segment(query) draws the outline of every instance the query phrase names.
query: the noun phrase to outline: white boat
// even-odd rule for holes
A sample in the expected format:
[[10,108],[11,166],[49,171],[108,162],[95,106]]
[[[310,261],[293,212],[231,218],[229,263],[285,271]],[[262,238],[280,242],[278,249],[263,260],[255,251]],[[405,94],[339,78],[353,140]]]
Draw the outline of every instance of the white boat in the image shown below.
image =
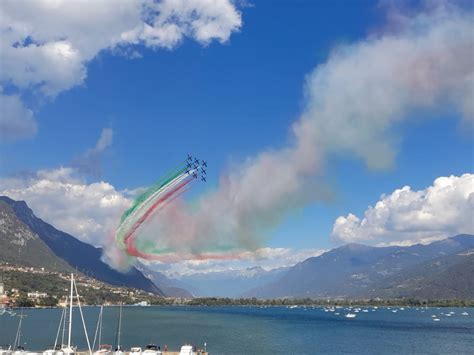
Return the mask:
[[464,312],[462,313],[461,314],[461,315],[466,316],[470,315],[469,314],[468,312]]
[[193,348],[191,345],[183,345],[180,350],[180,351],[179,355],[194,355]]
[[161,355],[162,353],[159,346],[158,346],[154,344],[150,344],[146,346],[144,352],[143,350],[142,354],[153,355]]
[[432,320],[437,322],[441,320],[438,318],[432,318],[434,319]]
[[107,344],[102,344],[98,347],[100,348],[93,353],[95,355],[108,355],[112,353],[112,346]]
[[12,351],[10,345],[9,345],[5,348],[2,346],[0,346],[0,355],[10,355]]
[[132,347],[130,350],[130,354],[137,355],[141,355],[142,353],[142,348],[140,347]]
[[351,318],[349,319],[356,318],[357,315],[353,313],[349,313],[344,316],[347,318]]

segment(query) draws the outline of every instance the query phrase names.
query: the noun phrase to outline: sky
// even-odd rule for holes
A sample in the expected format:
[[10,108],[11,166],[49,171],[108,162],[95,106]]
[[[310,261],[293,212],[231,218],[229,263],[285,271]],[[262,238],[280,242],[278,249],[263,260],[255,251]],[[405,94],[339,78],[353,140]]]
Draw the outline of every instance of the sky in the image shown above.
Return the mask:
[[[474,148],[472,125],[474,117],[474,44],[473,7],[469,2],[309,1],[253,1],[203,0],[150,2],[136,0],[117,6],[100,1],[87,10],[80,2],[66,7],[63,1],[48,2],[4,1],[1,6],[0,126],[0,193],[27,202],[38,216],[85,241],[100,246],[108,244],[120,217],[138,191],[151,185],[190,153],[208,161],[208,183],[199,185],[186,195],[182,208],[185,212],[190,204],[207,213],[184,214],[178,220],[158,219],[161,239],[169,241],[181,238],[193,248],[227,242],[243,253],[238,261],[186,260],[178,264],[184,269],[203,263],[207,268],[245,267],[256,262],[268,267],[286,266],[345,243],[356,242],[374,245],[410,244],[430,241],[462,233],[474,233],[472,218],[474,203]],[[193,232],[174,230],[176,222],[197,226]],[[231,182],[223,186],[223,176]]]

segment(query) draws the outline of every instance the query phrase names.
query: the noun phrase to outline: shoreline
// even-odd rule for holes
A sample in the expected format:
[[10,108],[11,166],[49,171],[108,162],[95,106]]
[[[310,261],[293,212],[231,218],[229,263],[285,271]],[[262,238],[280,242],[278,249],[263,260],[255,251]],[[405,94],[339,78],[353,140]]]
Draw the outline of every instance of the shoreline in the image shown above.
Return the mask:
[[[355,300],[351,302],[315,302],[311,303],[291,302],[285,302],[274,304],[270,304],[263,301],[257,304],[235,303],[228,304],[224,302],[208,303],[183,303],[177,304],[169,303],[154,303],[144,306],[130,304],[130,305],[123,304],[123,308],[139,308],[156,307],[197,308],[207,307],[211,308],[226,307],[255,307],[259,308],[288,307],[299,307],[303,308],[310,307],[319,307],[323,308],[332,307],[368,307],[388,308],[395,307],[420,308],[474,308],[474,300],[463,300],[459,303],[448,301],[431,302],[427,305],[424,303],[415,304],[407,302],[395,302],[391,301],[376,303],[359,302]],[[13,307],[0,307],[0,310],[39,309],[62,309],[62,306],[44,306],[22,307],[15,306]],[[81,305],[81,307],[88,308],[102,306],[99,304],[92,304],[88,305]],[[103,307],[120,307],[120,304],[107,304]]]

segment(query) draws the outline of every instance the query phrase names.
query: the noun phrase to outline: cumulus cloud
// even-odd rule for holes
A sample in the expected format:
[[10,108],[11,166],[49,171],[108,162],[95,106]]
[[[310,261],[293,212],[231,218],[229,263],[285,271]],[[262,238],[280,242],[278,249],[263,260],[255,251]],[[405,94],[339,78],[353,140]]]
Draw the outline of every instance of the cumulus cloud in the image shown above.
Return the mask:
[[[6,0],[0,2],[0,51],[2,55],[2,69],[0,73],[0,83],[14,88],[20,92],[31,90],[46,97],[53,97],[60,93],[84,82],[87,74],[86,64],[103,50],[116,49],[121,53],[120,48],[141,44],[151,48],[175,48],[186,36],[206,45],[213,40],[226,43],[232,33],[239,30],[242,24],[240,13],[230,0],[163,0],[159,1],[145,0],[118,1],[99,0],[88,2],[60,0],[38,0],[26,1]],[[137,57],[138,52],[132,51],[133,56]]]
[[0,91],[0,142],[7,142],[12,140],[31,137],[37,132],[37,124],[33,116],[32,111],[24,107],[18,95],[2,95]]
[[392,166],[397,148],[394,129],[399,122],[413,118],[415,113],[423,112],[429,118],[439,109],[456,112],[469,122],[473,121],[474,64],[472,60],[474,21],[473,12],[442,5],[432,10],[409,17],[400,16],[398,30],[374,35],[364,40],[335,48],[326,62],[318,66],[308,75],[306,83],[306,107],[300,119],[293,125],[288,144],[280,149],[264,151],[231,168],[222,176],[218,187],[189,204],[181,202],[161,211],[150,225],[150,230],[141,230],[141,241],[159,249],[168,248],[186,255],[208,250],[216,247],[255,250],[261,246],[262,237],[287,214],[295,209],[326,197],[317,190],[314,183],[321,171],[321,162],[334,153],[341,153],[362,159],[370,169],[385,169]]
[[57,228],[96,246],[103,246],[107,236],[112,234],[118,218],[123,210],[129,206],[131,201],[107,182],[100,182],[88,183],[76,174],[74,169],[67,167],[56,168],[58,169],[43,170],[24,176],[5,178],[0,179],[0,195],[5,195],[13,199],[26,201],[37,216],[52,224]]
[[83,154],[77,158],[72,162],[72,166],[76,169],[81,173],[95,177],[100,177],[102,169],[102,159],[103,155],[107,148],[111,146],[113,142],[113,137],[114,131],[110,128],[104,128],[94,148],[89,149]]
[[352,214],[338,217],[334,224],[331,236],[332,240],[337,243],[344,243],[357,242],[378,245],[410,245],[416,243],[425,243],[463,233],[469,233],[474,234],[474,221],[473,217],[474,205],[474,174],[465,174],[460,176],[439,177],[434,181],[433,185],[423,190],[413,191],[409,185],[397,190],[387,196],[383,194],[374,207],[370,206],[365,212],[363,219]]
[[113,144],[113,130],[109,128],[104,128],[94,147],[88,150],[78,158],[74,160],[71,166],[40,170],[33,173],[25,173],[10,177],[0,178],[0,195],[5,195],[13,199],[26,201],[37,216],[52,224],[57,228],[96,246],[104,246],[113,236],[114,230],[121,213],[131,205],[131,191],[117,191],[110,183],[99,181],[90,183],[86,179],[87,175],[95,176],[99,173],[102,155],[106,149]]
[[411,17],[398,16],[399,27],[398,31],[373,36],[364,41],[335,48],[326,63],[319,66],[308,76],[307,85],[308,107],[302,118],[294,127],[300,145],[312,150],[316,147],[322,147],[325,151],[348,153],[364,160],[369,168],[382,169],[393,166],[397,140],[391,129],[401,121],[414,116],[410,113],[424,111],[429,116],[434,116],[430,111],[447,108],[462,115],[466,121],[472,122],[474,118],[473,102],[474,92],[474,65],[472,59],[474,47],[474,19],[472,13],[446,6],[440,6],[434,10]]

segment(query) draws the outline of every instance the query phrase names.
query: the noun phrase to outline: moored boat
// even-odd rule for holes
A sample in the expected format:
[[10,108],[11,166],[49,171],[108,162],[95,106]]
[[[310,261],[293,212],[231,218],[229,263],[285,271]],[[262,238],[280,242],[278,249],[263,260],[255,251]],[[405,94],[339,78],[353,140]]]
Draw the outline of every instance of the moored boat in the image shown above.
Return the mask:
[[143,354],[152,355],[161,355],[162,353],[160,348],[161,347],[154,344],[148,344],[143,352]]

